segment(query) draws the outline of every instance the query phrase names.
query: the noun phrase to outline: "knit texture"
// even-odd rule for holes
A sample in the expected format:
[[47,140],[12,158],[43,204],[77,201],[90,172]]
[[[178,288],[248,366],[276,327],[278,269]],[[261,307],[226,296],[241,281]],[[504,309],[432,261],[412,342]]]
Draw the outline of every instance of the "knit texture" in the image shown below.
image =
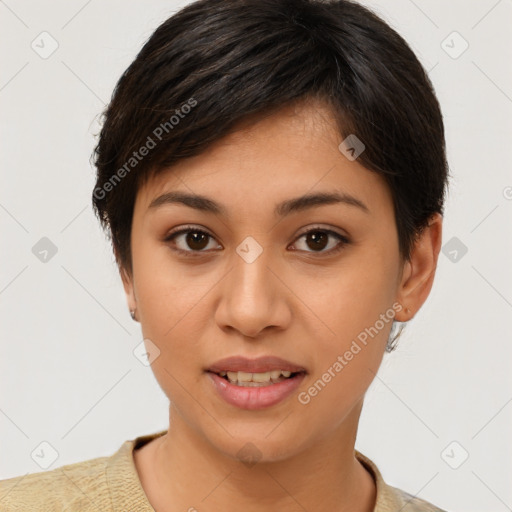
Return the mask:
[[[155,512],[144,493],[133,458],[133,450],[166,433],[167,429],[159,432],[137,437],[132,440],[125,441],[113,455],[101,457],[62,466],[54,469],[36,473],[32,473],[0,481],[0,512],[151,512]],[[431,504],[385,483],[376,465],[368,458],[356,450],[356,457],[371,473],[376,483],[377,496],[374,512],[446,512]]]

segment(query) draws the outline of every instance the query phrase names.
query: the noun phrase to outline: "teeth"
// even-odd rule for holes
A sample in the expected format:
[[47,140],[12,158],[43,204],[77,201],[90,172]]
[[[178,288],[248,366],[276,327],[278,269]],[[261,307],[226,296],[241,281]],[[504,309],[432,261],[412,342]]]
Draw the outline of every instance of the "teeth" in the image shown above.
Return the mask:
[[238,374],[238,381],[241,382],[248,382],[252,381],[252,374],[250,373],[239,371]]
[[266,372],[264,373],[255,373],[251,375],[252,379],[249,379],[255,382],[260,382],[258,383],[265,382],[269,382],[271,378],[271,376],[270,372]]
[[289,378],[292,372],[283,370],[274,370],[267,372],[257,373],[241,372],[243,371],[236,372],[226,371],[219,372],[219,375],[223,377],[227,376],[228,380],[233,384],[234,384],[246,387],[256,387],[273,383],[281,382],[285,378]]

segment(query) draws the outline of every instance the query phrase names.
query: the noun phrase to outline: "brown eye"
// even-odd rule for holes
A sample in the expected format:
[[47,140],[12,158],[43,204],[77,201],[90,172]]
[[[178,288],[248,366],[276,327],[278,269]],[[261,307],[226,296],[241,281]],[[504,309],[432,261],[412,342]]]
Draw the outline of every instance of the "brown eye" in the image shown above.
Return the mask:
[[307,252],[320,253],[322,254],[335,252],[342,249],[345,245],[349,244],[349,240],[344,236],[331,230],[314,228],[302,234],[297,240],[304,239],[304,244],[297,244],[303,246],[297,250],[303,250]]
[[311,232],[306,235],[306,242],[311,249],[316,250],[322,250],[326,247],[328,243],[329,235],[324,232],[316,231],[315,232]]
[[194,250],[201,250],[205,248],[208,244],[208,240],[209,236],[205,233],[196,231],[191,231],[186,234],[185,241],[188,247]]
[[196,253],[208,252],[206,249],[219,248],[219,244],[211,243],[215,240],[210,234],[202,230],[195,228],[191,228],[189,227],[173,232],[165,238],[165,242],[172,242],[178,252],[192,254]]

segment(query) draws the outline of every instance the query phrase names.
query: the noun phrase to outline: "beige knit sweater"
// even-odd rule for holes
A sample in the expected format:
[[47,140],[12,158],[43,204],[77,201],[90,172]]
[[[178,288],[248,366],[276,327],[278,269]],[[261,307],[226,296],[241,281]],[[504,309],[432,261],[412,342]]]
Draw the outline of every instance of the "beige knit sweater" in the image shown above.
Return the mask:
[[[124,442],[117,452],[110,456],[106,456],[66,465],[54,469],[36,473],[32,473],[0,481],[0,512],[7,512],[154,512],[141,485],[133,458],[133,450],[166,433],[166,430],[138,437]],[[431,504],[385,483],[376,465],[368,458],[356,450],[356,457],[372,474],[376,483],[377,494],[374,512],[445,512]]]

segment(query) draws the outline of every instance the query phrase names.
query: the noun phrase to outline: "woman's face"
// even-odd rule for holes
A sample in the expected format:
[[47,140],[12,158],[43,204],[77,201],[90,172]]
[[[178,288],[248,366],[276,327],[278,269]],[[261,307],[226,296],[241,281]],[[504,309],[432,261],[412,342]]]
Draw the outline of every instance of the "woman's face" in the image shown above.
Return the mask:
[[[347,158],[338,148],[341,141],[328,111],[318,104],[300,107],[289,107],[250,126],[244,126],[199,156],[185,160],[149,181],[137,194],[131,234],[133,273],[123,278],[130,306],[136,308],[155,376],[180,420],[196,436],[226,454],[236,456],[247,443],[265,460],[281,460],[320,442],[328,436],[355,435],[362,399],[380,365],[395,313],[412,304],[402,300],[410,265],[401,266],[392,200],[383,178]],[[238,367],[260,373],[286,365],[266,359],[255,366],[217,362],[233,355],[252,360],[263,357],[280,357],[302,373],[272,385],[268,375],[255,375],[263,384],[241,386],[207,370],[230,371],[233,378],[252,378],[235,373]],[[317,199],[296,201],[301,197],[321,194],[353,198],[345,201]],[[167,238],[183,229],[190,231]]]

